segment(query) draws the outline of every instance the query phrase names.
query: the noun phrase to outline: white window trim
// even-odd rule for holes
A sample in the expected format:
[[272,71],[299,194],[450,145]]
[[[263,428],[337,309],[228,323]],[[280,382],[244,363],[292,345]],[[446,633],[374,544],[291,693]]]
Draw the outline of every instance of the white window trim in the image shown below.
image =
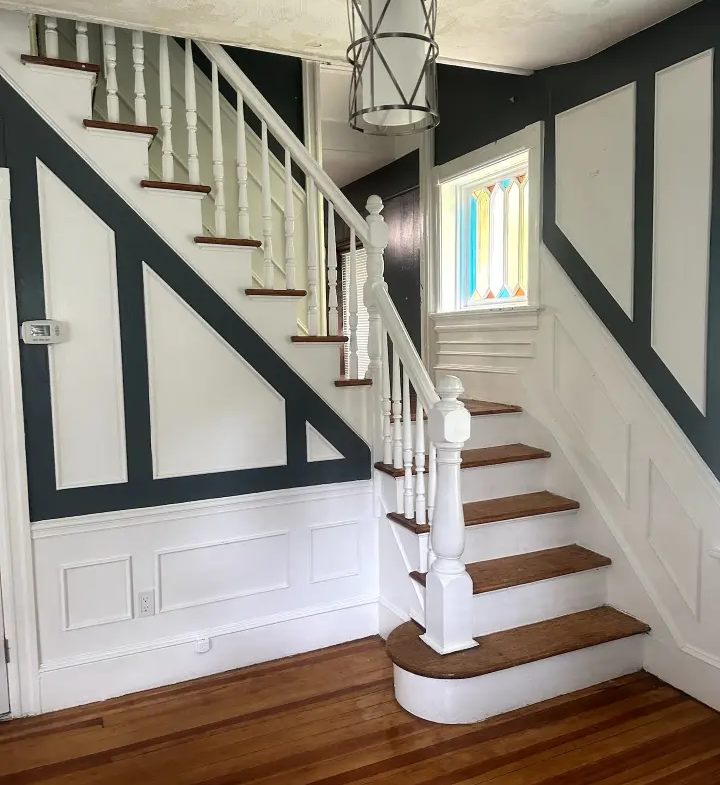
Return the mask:
[[[436,315],[455,314],[473,314],[480,315],[490,313],[498,315],[516,311],[537,310],[540,303],[540,251],[542,218],[543,122],[538,122],[512,135],[432,169],[432,214],[427,222],[429,242],[435,262],[431,269],[433,281],[430,314],[433,319]],[[457,305],[458,300],[455,262],[443,266],[440,232],[441,207],[440,194],[441,183],[458,177],[526,150],[528,151],[528,173],[531,184],[529,215],[528,297],[527,302],[459,309]],[[449,303],[455,303],[454,307],[449,307]]]

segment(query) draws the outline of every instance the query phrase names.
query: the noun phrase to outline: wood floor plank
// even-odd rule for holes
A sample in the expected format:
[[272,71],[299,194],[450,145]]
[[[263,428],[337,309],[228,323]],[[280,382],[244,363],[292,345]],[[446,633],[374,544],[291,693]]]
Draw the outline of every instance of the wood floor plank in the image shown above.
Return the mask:
[[412,717],[394,702],[391,667],[380,639],[367,640],[63,712],[0,725],[0,785],[129,785],[253,785],[461,785],[714,785],[720,782],[720,715],[648,674],[636,674],[471,726],[441,726]]

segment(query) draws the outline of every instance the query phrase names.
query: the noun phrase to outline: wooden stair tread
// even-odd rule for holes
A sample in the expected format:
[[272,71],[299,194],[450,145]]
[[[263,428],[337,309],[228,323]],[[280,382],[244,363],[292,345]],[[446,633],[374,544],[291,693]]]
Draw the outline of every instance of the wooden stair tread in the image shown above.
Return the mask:
[[[466,526],[471,526],[570,511],[579,509],[579,502],[545,491],[531,493],[467,503],[463,505],[463,515]],[[403,514],[394,512],[387,515],[389,519],[418,534],[428,533],[431,527],[426,524],[417,524],[414,519],[405,518]]]
[[[497,415],[521,413],[523,408],[519,406],[488,401],[460,398],[472,417],[479,416]],[[416,396],[411,393],[411,420],[416,421]],[[428,420],[428,413],[424,412],[424,419]],[[391,422],[395,421],[391,415]]]
[[357,387],[372,386],[372,379],[337,379],[334,383],[336,387]]
[[289,297],[299,298],[307,296],[307,291],[303,290],[287,289],[282,290],[258,288],[249,288],[245,290],[245,294],[249,296],[255,296],[278,297],[278,298]]
[[[480,594],[606,567],[612,563],[610,559],[578,545],[572,545],[469,564],[465,567],[473,580],[473,594]],[[411,577],[422,585],[426,583],[426,573],[412,572]]]
[[319,344],[328,343],[345,343],[349,341],[348,336],[292,336],[290,340],[294,343],[315,343]]
[[146,126],[123,123],[118,123],[88,119],[84,119],[83,124],[86,129],[91,129],[110,130],[128,133],[142,134],[155,137],[159,129],[154,126]]
[[[476,468],[502,464],[549,458],[551,455],[548,451],[523,444],[518,443],[514,444],[495,446],[462,451],[462,469]],[[392,465],[381,463],[376,463],[375,468],[396,478],[404,476],[404,469],[395,469]]]
[[388,637],[386,648],[392,662],[410,673],[436,679],[462,679],[485,675],[647,632],[651,629],[644,623],[609,606],[608,605],[477,638],[479,647],[448,655],[440,655],[419,639],[423,631],[417,623],[411,621],[398,626]]
[[231,247],[242,247],[259,248],[262,244],[260,241],[242,238],[234,238],[210,236],[198,236],[194,238],[194,243],[201,245],[226,246]]
[[140,182],[141,187],[160,190],[166,190],[198,193],[207,194],[211,192],[211,187],[203,185],[177,182],[158,181],[146,179]]
[[21,61],[27,64],[40,65],[87,72],[96,74],[100,74],[100,66],[96,64],[62,59],[58,59],[22,54]]

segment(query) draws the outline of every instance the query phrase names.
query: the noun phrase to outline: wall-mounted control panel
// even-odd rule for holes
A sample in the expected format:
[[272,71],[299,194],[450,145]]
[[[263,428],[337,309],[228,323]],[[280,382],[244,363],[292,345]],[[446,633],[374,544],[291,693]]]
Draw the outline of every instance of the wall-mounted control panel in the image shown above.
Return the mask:
[[22,323],[21,330],[21,336],[24,343],[30,345],[47,345],[60,343],[66,340],[68,331],[65,323],[54,320],[34,320]]

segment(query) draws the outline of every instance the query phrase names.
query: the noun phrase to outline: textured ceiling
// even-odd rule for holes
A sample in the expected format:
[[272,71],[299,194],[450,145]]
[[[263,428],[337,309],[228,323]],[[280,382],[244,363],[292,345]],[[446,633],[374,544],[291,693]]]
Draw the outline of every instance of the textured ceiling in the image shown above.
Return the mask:
[[[693,4],[698,0],[438,0],[438,40],[443,60],[526,69],[534,69],[584,58]],[[296,53],[332,61],[342,59],[348,43],[346,0],[105,0],[100,4],[95,0],[45,0],[41,3],[21,3],[11,0],[0,0],[0,6],[50,12],[57,14],[110,22],[227,43],[241,44]]]

